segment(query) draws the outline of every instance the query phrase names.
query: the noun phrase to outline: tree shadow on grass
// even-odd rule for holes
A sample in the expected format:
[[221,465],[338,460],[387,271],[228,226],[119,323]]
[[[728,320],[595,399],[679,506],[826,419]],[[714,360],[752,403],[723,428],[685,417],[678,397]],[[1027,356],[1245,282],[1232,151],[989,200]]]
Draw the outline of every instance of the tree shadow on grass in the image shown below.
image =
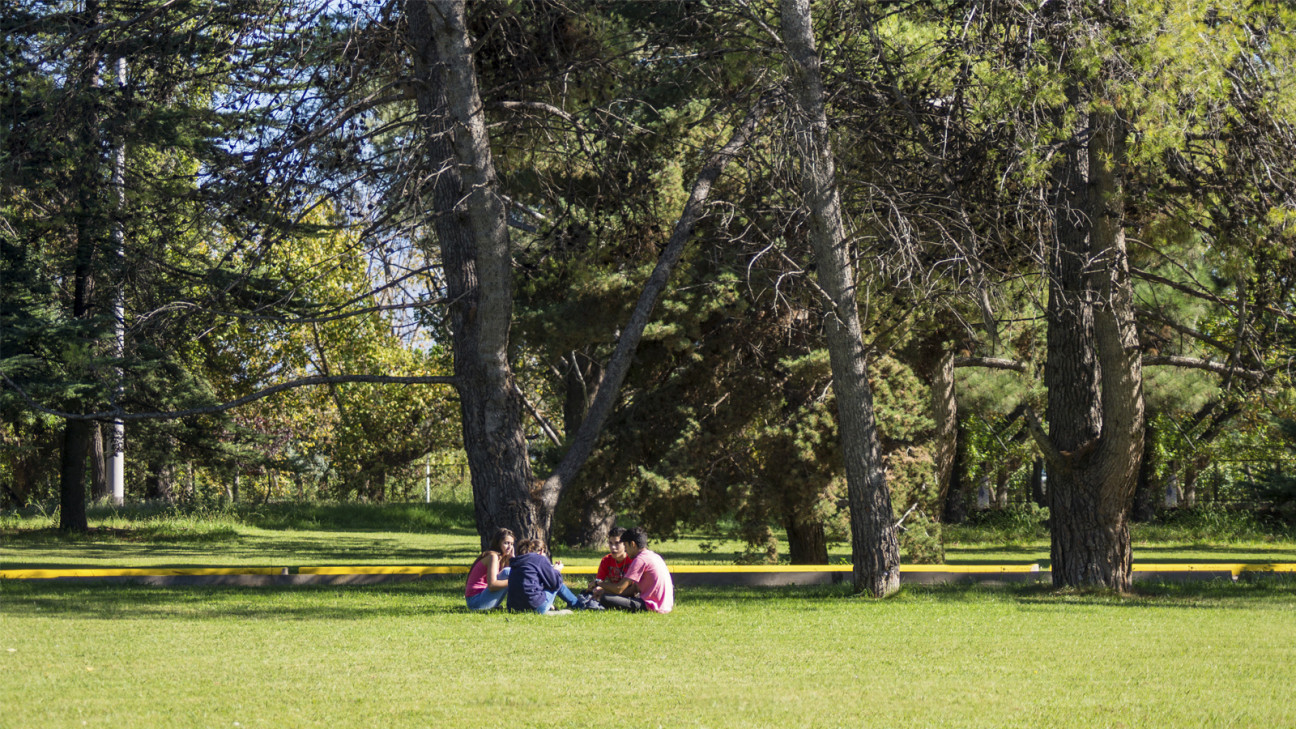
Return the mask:
[[[410,547],[396,537],[382,537],[334,535],[324,539],[294,539],[277,536],[263,537],[239,535],[232,539],[220,541],[218,551],[208,541],[148,543],[126,541],[94,542],[75,545],[76,557],[84,561],[61,561],[52,568],[67,569],[82,567],[129,567],[144,564],[156,568],[177,568],[251,565],[269,567],[366,563],[371,564],[425,564],[468,563],[475,555],[475,544],[468,547]],[[5,569],[51,568],[52,564],[37,553],[30,560],[5,559]]]
[[[1206,545],[1182,544],[1178,545],[1136,545],[1133,549],[1136,566],[1139,562],[1150,563],[1209,563],[1214,562],[1227,563],[1265,561],[1272,562],[1296,562],[1296,547],[1289,545],[1267,547],[1244,545]],[[1210,554],[1208,558],[1176,556],[1186,552]]]
[[462,582],[442,579],[345,587],[320,585],[272,587],[165,587],[131,584],[0,581],[0,618],[20,618],[177,621],[239,619],[289,621],[322,620],[355,620],[461,614],[468,618],[474,615],[462,603]]

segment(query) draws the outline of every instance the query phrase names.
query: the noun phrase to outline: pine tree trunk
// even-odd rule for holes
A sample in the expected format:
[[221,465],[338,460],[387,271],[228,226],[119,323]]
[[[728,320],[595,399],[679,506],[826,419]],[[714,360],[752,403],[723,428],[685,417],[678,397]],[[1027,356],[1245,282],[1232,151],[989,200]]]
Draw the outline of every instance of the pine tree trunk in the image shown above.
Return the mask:
[[954,353],[950,351],[942,354],[931,380],[933,421],[935,425],[933,440],[934,475],[937,486],[936,506],[939,510],[946,504],[958,448],[957,430],[958,418],[954,370]]
[[784,526],[787,535],[791,564],[828,565],[828,554],[826,534],[824,524],[820,521],[787,519]]
[[[72,317],[81,321],[90,317],[95,253],[103,233],[99,181],[102,176],[102,167],[99,94],[90,92],[100,86],[100,50],[93,44],[89,44],[81,61],[80,76],[77,81],[91,100],[77,111],[82,114],[79,140],[82,156],[77,195],[80,208],[77,220],[77,238],[73,274]],[[86,531],[86,460],[91,444],[91,430],[88,421],[65,421],[60,476],[60,528],[69,531]],[[99,23],[99,3],[95,0],[87,0],[84,7],[84,20],[89,28]],[[69,409],[83,411],[92,403],[74,401]],[[82,371],[80,375],[88,379],[93,375]]]
[[[562,542],[567,545],[596,550],[606,543],[609,531],[615,524],[615,513],[610,505],[609,490],[604,483],[590,483],[590,479],[582,477],[562,492],[558,510],[562,531]],[[577,432],[587,415],[594,396],[602,380],[603,368],[598,362],[582,353],[571,351],[565,359],[567,367],[563,373],[564,389],[563,415],[565,435],[569,438]]]
[[423,166],[432,174],[425,197],[431,204],[450,305],[450,318],[465,450],[469,465],[478,532],[484,547],[494,529],[506,526],[521,538],[548,539],[552,513],[544,513],[542,501],[531,498],[534,481],[525,437],[522,404],[508,360],[508,337],[512,311],[511,250],[502,203],[498,196],[462,1],[407,0],[405,4],[409,25],[409,41],[414,52],[416,102],[422,128]]
[[589,484],[582,483],[565,491],[559,507],[559,522],[562,526],[561,541],[565,545],[587,549],[599,549],[606,543],[609,531],[615,524],[615,513],[612,509],[605,489],[595,489]]
[[104,445],[103,426],[98,423],[90,423],[90,444],[89,455],[90,477],[90,491],[91,499],[97,502],[106,500],[111,496]]
[[1032,501],[1037,505],[1041,507],[1046,507],[1048,502],[1044,486],[1044,461],[1037,458],[1032,463],[1032,467],[1030,479],[1030,496]]
[[[1149,434],[1145,432],[1144,443],[1144,448],[1134,495],[1131,519],[1135,522],[1148,522],[1154,519],[1156,515],[1156,503],[1158,494],[1153,477],[1155,466],[1153,459],[1153,452],[1154,440]],[[1149,418],[1147,422],[1151,423],[1153,419]]]
[[[159,461],[152,461],[148,463],[145,484],[146,499],[168,503],[174,503],[176,499],[174,484],[174,473],[172,467]],[[272,472],[271,476],[272,482],[274,477]]]
[[65,423],[60,476],[60,519],[59,528],[64,531],[83,532],[88,530],[86,510],[86,464],[90,441],[90,422],[82,420],[70,420]]
[[965,439],[958,428],[954,459],[951,469],[949,490],[946,494],[941,522],[949,524],[960,524],[967,520],[967,498],[966,488],[967,484]]
[[801,151],[803,189],[810,216],[809,239],[815,251],[819,283],[832,302],[826,319],[827,339],[848,489],[852,540],[853,574],[856,589],[881,598],[899,589],[899,546],[880,453],[855,290],[854,271],[843,226],[820,72],[820,61],[815,47],[808,0],[780,0],[782,34],[790,56],[797,107],[796,132]]
[[[1074,138],[1061,173],[1055,203],[1055,235],[1047,313],[1048,359],[1045,371],[1051,460],[1049,491],[1052,533],[1052,573],[1054,586],[1094,586],[1128,591],[1131,583],[1131,549],[1128,519],[1143,449],[1144,422],[1141,365],[1124,237],[1120,172],[1124,148],[1120,124],[1114,113],[1090,112]],[[1086,108],[1088,103],[1073,86],[1071,108]]]

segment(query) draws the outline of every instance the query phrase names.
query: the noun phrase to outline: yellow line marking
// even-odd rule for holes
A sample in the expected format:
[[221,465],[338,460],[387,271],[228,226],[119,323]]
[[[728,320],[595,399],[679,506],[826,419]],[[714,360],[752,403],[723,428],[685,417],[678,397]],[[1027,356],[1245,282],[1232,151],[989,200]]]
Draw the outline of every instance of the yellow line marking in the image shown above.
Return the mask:
[[114,577],[137,576],[199,576],[222,575],[275,575],[282,574],[284,568],[157,568],[95,569],[37,569],[0,571],[0,579],[45,579],[67,577]]
[[[238,575],[278,575],[287,573],[288,567],[229,567],[225,568],[139,568],[93,569],[88,568],[0,570],[0,579],[45,579],[73,577],[195,576]],[[1132,565],[1134,572],[1228,572],[1235,576],[1245,572],[1296,573],[1296,563],[1148,563]],[[414,565],[392,566],[359,565],[355,566],[303,566],[296,569],[298,575],[360,575],[364,574],[461,575],[470,571],[468,566],[424,566]],[[729,574],[790,573],[843,573],[852,571],[850,565],[678,565],[670,567],[671,573],[684,574],[712,573]],[[947,573],[970,574],[1034,573],[1049,571],[1037,564],[1017,564],[1013,565],[901,565],[901,573]],[[564,566],[564,575],[592,575],[598,571],[595,566]]]
[[1246,564],[1242,565],[1242,571],[1275,572],[1296,572],[1296,563],[1274,563],[1272,564]]
[[338,566],[316,567],[303,566],[298,569],[298,574],[329,575],[362,574],[467,574],[470,568],[463,566]]
[[1147,564],[1133,564],[1132,571],[1168,571],[1172,572],[1219,571],[1227,571],[1236,573],[1247,565],[1241,563],[1189,564],[1163,563],[1149,563]]

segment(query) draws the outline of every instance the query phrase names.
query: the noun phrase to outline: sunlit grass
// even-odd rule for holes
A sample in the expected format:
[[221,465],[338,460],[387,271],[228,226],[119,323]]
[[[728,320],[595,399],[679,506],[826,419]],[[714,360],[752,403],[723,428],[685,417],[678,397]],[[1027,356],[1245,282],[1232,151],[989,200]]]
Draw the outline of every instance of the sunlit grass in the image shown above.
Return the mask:
[[1296,647],[1296,581],[1141,587],[1142,594],[1057,593],[1041,588],[908,588],[885,602],[849,596],[842,588],[760,589],[681,589],[678,609],[668,617],[587,612],[563,617],[466,613],[457,580],[433,580],[384,586],[236,589],[0,582],[0,726],[315,726],[342,727],[508,726],[831,727],[1040,727],[1293,726],[1296,720],[1289,684]]

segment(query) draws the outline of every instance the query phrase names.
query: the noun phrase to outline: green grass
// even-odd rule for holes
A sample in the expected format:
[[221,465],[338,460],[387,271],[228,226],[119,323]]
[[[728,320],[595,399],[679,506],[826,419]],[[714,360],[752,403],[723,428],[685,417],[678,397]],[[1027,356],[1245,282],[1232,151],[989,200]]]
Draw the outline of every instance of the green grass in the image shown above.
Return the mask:
[[[448,564],[466,564],[477,554],[478,542],[468,504],[446,501],[429,504],[343,505],[241,505],[237,508],[190,508],[134,506],[123,509],[99,507],[90,510],[91,532],[85,535],[65,535],[57,531],[54,516],[38,513],[0,514],[0,569],[55,567],[172,567]],[[1179,524],[1134,526],[1135,562],[1296,562],[1296,540],[1287,535],[1269,536],[1252,531],[1212,530],[1209,518]],[[1007,530],[987,527],[949,527],[946,532],[946,557],[949,564],[1049,564],[1048,538],[1024,529]],[[698,536],[657,541],[653,546],[673,564],[731,564],[743,550],[742,543]],[[557,557],[572,565],[595,565],[603,553],[556,548]],[[848,546],[836,545],[829,554],[833,562],[849,561]]]
[[1294,726],[1296,706],[1290,699],[1290,671],[1296,660],[1296,581],[1142,587],[1140,596],[1053,592],[1039,588],[908,588],[886,601],[850,597],[839,588],[680,590],[678,610],[668,616],[584,613],[561,617],[466,613],[458,581],[430,580],[360,588],[179,589],[124,585],[0,582],[0,727],[109,726],[208,727],[649,726],[684,727],[1041,727]]

